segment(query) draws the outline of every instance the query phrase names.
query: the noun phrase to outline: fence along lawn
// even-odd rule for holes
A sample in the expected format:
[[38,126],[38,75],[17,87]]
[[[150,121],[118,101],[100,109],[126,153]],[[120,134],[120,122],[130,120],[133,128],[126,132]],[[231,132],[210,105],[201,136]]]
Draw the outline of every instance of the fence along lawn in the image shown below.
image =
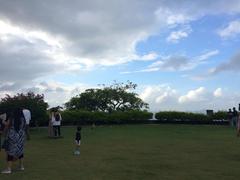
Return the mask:
[[[189,125],[123,125],[119,126],[99,126],[92,130],[90,127],[83,127],[82,136],[81,155],[78,157],[73,155],[75,128],[66,127],[62,129],[63,139],[47,139],[47,129],[31,130],[32,135],[31,140],[27,142],[26,146],[25,161],[25,172],[20,172],[15,171],[10,175],[0,175],[0,180],[11,179],[25,180],[27,179],[62,180],[60,179],[73,180],[79,179],[88,180],[128,180],[155,179],[178,180],[234,180],[239,179],[240,173],[240,139],[236,138],[234,130],[227,126]],[[0,168],[4,168],[4,162],[5,158],[2,151],[0,157],[1,159]]]

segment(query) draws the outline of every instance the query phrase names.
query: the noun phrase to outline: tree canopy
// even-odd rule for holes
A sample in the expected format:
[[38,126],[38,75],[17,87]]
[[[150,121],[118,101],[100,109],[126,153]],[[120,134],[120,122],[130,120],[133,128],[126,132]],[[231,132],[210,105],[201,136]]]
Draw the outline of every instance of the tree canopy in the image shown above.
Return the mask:
[[136,93],[130,91],[136,89],[137,85],[129,81],[126,83],[127,84],[114,82],[111,86],[107,86],[103,84],[103,88],[88,89],[84,92],[70,99],[70,101],[65,104],[66,108],[70,110],[75,110],[79,109],[91,111],[101,111],[103,112],[122,111],[137,110],[146,109],[148,108],[148,104],[144,102],[140,99]]
[[13,96],[8,95],[8,94],[3,98],[1,99],[0,104],[0,111],[3,112],[7,112],[11,111],[16,108],[26,108],[30,110],[31,111],[32,119],[32,124],[36,125],[36,122],[41,123],[41,121],[42,121],[46,120],[47,116],[46,110],[49,104],[44,101],[44,95],[36,94],[33,93],[33,92],[29,92],[25,94],[23,93],[19,93]]

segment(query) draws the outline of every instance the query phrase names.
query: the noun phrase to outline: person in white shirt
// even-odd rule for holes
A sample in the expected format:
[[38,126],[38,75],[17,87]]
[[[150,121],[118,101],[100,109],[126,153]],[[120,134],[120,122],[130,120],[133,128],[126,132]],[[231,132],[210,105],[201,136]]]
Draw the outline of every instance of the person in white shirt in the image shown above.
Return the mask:
[[52,115],[52,123],[54,132],[54,136],[56,137],[60,137],[61,136],[60,125],[61,127],[61,122],[62,118],[60,113],[58,112],[54,112]]
[[25,109],[25,107],[22,111],[25,119],[26,125],[25,131],[27,139],[28,140],[30,140],[30,135],[29,131],[30,127],[31,115],[31,113],[29,109]]

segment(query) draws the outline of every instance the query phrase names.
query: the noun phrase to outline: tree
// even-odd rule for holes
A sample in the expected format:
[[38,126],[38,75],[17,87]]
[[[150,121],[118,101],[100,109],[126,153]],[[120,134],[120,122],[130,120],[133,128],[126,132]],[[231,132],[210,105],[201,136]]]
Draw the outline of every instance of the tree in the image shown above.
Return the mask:
[[139,110],[148,108],[148,104],[144,102],[140,99],[136,93],[130,91],[136,89],[137,85],[129,81],[125,84],[123,83],[119,83],[115,82],[111,85],[110,86],[102,85],[103,87],[102,89],[96,88],[98,89],[88,89],[84,92],[70,99],[70,101],[65,104],[66,108],[70,110],[74,110],[79,109],[91,111],[100,111],[105,112],[120,111]]
[[0,111],[5,112],[9,112],[15,109],[16,108],[26,108],[30,110],[31,111],[32,119],[31,123],[32,125],[43,124],[47,119],[47,109],[48,105],[44,100],[44,95],[36,94],[33,93],[33,92],[29,92],[25,94],[23,93],[19,93],[13,96],[8,95],[8,94],[3,98],[1,99],[0,104]]

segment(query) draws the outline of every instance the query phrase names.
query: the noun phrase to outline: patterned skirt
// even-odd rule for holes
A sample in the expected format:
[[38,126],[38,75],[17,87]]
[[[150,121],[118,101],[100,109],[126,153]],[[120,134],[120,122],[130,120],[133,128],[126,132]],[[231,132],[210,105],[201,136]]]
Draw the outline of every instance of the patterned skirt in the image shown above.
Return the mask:
[[25,132],[23,129],[19,130],[18,132],[13,129],[15,128],[10,128],[8,132],[7,131],[6,141],[7,145],[6,149],[5,149],[8,155],[18,158],[19,156],[23,155],[24,151]]

